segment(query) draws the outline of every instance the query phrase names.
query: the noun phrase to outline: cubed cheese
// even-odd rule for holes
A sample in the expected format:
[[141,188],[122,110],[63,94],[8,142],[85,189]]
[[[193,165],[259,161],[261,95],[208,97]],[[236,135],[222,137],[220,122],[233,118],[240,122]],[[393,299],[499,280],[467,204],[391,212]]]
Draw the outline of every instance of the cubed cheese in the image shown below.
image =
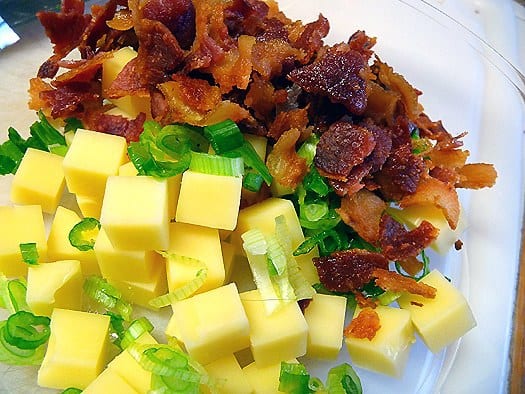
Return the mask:
[[[269,365],[261,366],[254,362],[243,368],[243,370],[249,382],[254,389],[253,394],[277,394],[281,392],[278,390],[281,365],[280,361]],[[286,361],[290,363],[297,363],[296,359]]]
[[308,327],[307,356],[315,358],[330,359],[335,359],[340,351],[342,345],[344,322],[346,307],[346,298],[340,296],[320,294],[315,294],[313,299],[305,310],[304,314]]
[[209,375],[217,381],[219,393],[230,394],[249,394],[253,392],[251,385],[233,354],[229,354],[204,366]]
[[112,244],[115,248],[127,250],[166,250],[169,242],[169,231],[167,182],[147,176],[133,176],[129,177],[111,176],[108,180],[102,208],[100,222]]
[[109,369],[106,369],[93,381],[81,392],[84,394],[106,394],[110,393],[127,394],[137,394],[141,393],[137,391],[122,378],[121,376]]
[[37,249],[39,256],[39,262],[43,262],[47,261],[47,247],[45,226],[41,207],[38,205],[28,205],[24,206],[0,206],[0,270],[6,277],[17,277],[26,276],[27,272],[27,265],[23,261],[20,250],[20,244],[25,243],[36,243]]
[[27,292],[26,299],[31,311],[37,315],[51,316],[53,308],[58,308],[80,310],[82,306],[82,291],[83,279],[80,262],[77,260],[65,260],[28,267]]
[[175,303],[173,305],[173,315],[166,330],[167,335],[175,337],[182,341],[189,354],[201,363],[206,364],[227,355],[243,349],[249,346],[249,324],[235,284],[226,285]]
[[[367,338],[358,338],[348,335],[345,338],[345,342],[352,361],[354,365],[370,370],[388,375],[397,377],[401,376],[408,358],[409,351],[414,340],[414,332],[409,313],[402,309],[385,306],[378,306],[374,309],[379,316],[380,327],[371,340]],[[358,306],[354,314],[354,318],[360,314],[361,310]]]
[[50,230],[47,242],[48,254],[49,260],[53,261],[62,260],[79,260],[82,267],[82,272],[85,276],[94,275],[100,275],[97,259],[93,250],[81,251],[77,248],[71,245],[69,238],[69,234],[71,229],[82,220],[75,211],[59,206],[53,219]]
[[50,329],[51,333],[46,353],[38,374],[38,384],[43,387],[62,389],[73,387],[84,389],[101,373],[107,361],[107,354],[109,343],[109,333],[110,317],[106,315],[55,308],[52,313]]
[[255,362],[260,366],[269,365],[280,361],[299,357],[305,355],[307,347],[307,338],[308,328],[307,323],[297,303],[293,302],[286,303],[269,315],[268,315],[258,289],[239,294],[241,298],[250,326],[250,345]]
[[[102,67],[102,84],[103,94],[105,95],[108,88],[127,63],[137,56],[137,52],[129,47],[124,47],[113,53],[113,57],[105,60]],[[149,95],[140,96],[136,95],[128,95],[123,97],[109,99],[112,103],[135,119],[142,111],[147,117],[151,117],[150,100]]]
[[62,167],[63,157],[52,153],[31,148],[28,148],[25,153],[13,179],[11,191],[11,199],[15,204],[36,205],[41,205],[43,211],[51,214],[55,212],[63,193],[65,185],[64,173]]
[[100,218],[101,211],[103,198],[101,195],[96,197],[92,196],[87,196],[76,194],[76,201],[81,213],[82,213],[83,217],[92,217],[98,219]]
[[236,227],[239,210],[242,181],[242,177],[221,176],[201,173],[188,170],[183,174],[181,184],[177,208],[176,217],[176,221],[220,229],[232,230]]
[[138,175],[138,171],[132,162],[131,161],[124,164],[123,164],[119,167],[118,174],[120,176],[134,176]]
[[410,312],[412,320],[419,334],[427,346],[432,352],[436,353],[462,336],[471,329],[476,326],[476,322],[469,306],[464,296],[437,270],[433,270],[420,281],[437,289],[436,297],[432,299],[419,296],[407,293],[402,295],[398,300],[400,307]]
[[225,279],[225,272],[218,230],[211,228],[182,223],[175,222],[170,224],[170,241],[168,252],[180,256],[188,257],[198,260],[203,264],[189,264],[182,259],[168,259],[167,264],[167,268],[168,286],[171,291],[184,285],[195,278],[198,271],[205,266],[207,269],[207,276],[205,282],[197,291],[197,293],[203,292],[222,286]]
[[106,181],[109,176],[117,174],[120,166],[127,161],[127,143],[124,137],[82,129],[78,129],[75,134],[73,141],[63,161],[63,167],[67,186],[69,191],[79,195],[101,198],[104,194]]
[[133,251],[117,249],[112,245],[103,228],[101,228],[97,237],[94,247],[94,251],[103,277],[107,279],[113,279],[118,281],[141,282],[153,281],[155,272],[158,272],[157,265],[164,265],[164,260],[161,255],[154,251]]

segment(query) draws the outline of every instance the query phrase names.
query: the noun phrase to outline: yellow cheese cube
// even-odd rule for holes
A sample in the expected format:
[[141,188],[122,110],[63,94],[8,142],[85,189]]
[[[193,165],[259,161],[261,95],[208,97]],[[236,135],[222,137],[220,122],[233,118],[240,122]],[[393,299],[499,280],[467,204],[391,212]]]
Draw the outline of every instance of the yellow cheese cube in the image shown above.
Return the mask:
[[51,261],[64,260],[79,260],[82,267],[82,272],[85,276],[94,275],[100,275],[97,259],[93,250],[85,251],[81,251],[70,244],[69,237],[69,233],[74,226],[82,220],[77,213],[61,206],[59,206],[53,219],[50,230],[47,242],[48,256]]
[[175,303],[173,305],[173,315],[166,330],[166,334],[177,338],[182,341],[189,354],[202,364],[206,364],[224,356],[243,349],[249,346],[249,324],[235,284],[226,285]]
[[103,197],[101,196],[96,197],[90,196],[86,196],[75,194],[76,201],[81,213],[82,213],[83,217],[92,217],[98,219],[100,218]]
[[269,365],[281,361],[305,355],[307,347],[307,338],[308,328],[307,323],[297,303],[295,302],[290,302],[281,306],[270,315],[266,314],[266,309],[258,290],[253,290],[239,294],[241,298],[250,326],[250,345],[255,362],[260,366]]
[[236,227],[239,210],[242,181],[241,177],[222,176],[200,173],[189,170],[183,173],[176,215],[176,221],[220,229],[232,230]]
[[476,326],[476,322],[469,306],[464,296],[437,270],[433,270],[420,281],[437,289],[436,297],[433,299],[423,297],[407,293],[403,294],[398,300],[400,307],[410,312],[412,320],[419,334],[427,346],[432,352],[436,353],[459,338],[471,329]]
[[[305,240],[299,220],[292,202],[281,198],[270,198],[243,209],[239,213],[237,228],[231,238],[233,244],[243,245],[240,236],[248,230],[257,228],[265,234],[269,235],[275,233],[275,218],[282,215],[284,216],[288,230],[289,230],[292,249],[294,250]],[[318,257],[318,251],[315,247],[312,251],[304,255],[297,256],[296,260],[302,272],[311,285],[319,282],[318,274],[312,262],[312,257]]]
[[430,222],[435,227],[439,229],[439,236],[434,240],[430,246],[437,252],[441,254],[445,254],[449,252],[451,248],[460,237],[466,226],[465,218],[461,210],[458,225],[454,231],[450,228],[442,210],[432,205],[413,205],[405,208],[401,210],[392,208],[389,209],[393,216],[401,221],[410,228],[414,228],[420,225],[423,220]]
[[161,255],[154,251],[131,251],[114,248],[103,228],[101,228],[97,237],[94,247],[94,251],[103,277],[107,279],[112,279],[120,281],[141,282],[147,282],[154,279],[154,274],[158,271],[157,266],[165,264]]
[[[376,306],[375,310],[379,316],[381,326],[372,339],[364,338],[356,338],[349,335],[345,337],[345,343],[353,363],[357,366],[370,370],[388,375],[397,377],[401,376],[403,370],[407,360],[410,348],[414,340],[413,326],[410,319],[410,314],[406,311],[398,308],[394,308],[386,306]],[[354,318],[360,313],[361,309],[357,307],[354,314]]]
[[14,203],[28,205],[32,204],[41,205],[43,211],[50,214],[54,213],[58,205],[65,187],[64,171],[62,169],[63,157],[52,153],[31,148],[28,148],[24,155],[13,179],[11,191],[11,199]]
[[316,358],[329,359],[335,359],[341,349],[343,337],[344,322],[346,307],[346,298],[340,296],[320,294],[315,294],[313,299],[305,310],[304,314],[308,327],[307,356]]
[[43,262],[47,261],[47,249],[46,234],[43,217],[42,210],[39,205],[29,205],[25,206],[0,206],[0,270],[6,277],[15,277],[26,276],[27,272],[27,264],[23,262],[20,250],[20,243],[36,243],[37,249],[39,256],[39,262]]
[[82,129],[78,129],[75,134],[73,141],[63,161],[63,166],[67,187],[70,192],[84,196],[101,198],[104,194],[106,181],[109,176],[117,174],[120,166],[127,161],[127,142],[123,137],[92,131]]
[[[146,393],[150,390],[151,384],[151,372],[145,370],[128,351],[124,350],[111,361],[108,365],[108,369],[114,372],[122,378],[139,393]],[[144,332],[140,337],[136,339],[136,342],[142,344],[157,344],[158,342],[148,332]]]
[[263,162],[267,161],[266,160],[267,138],[262,136],[259,136],[251,134],[243,134],[245,140],[249,142],[253,147]]
[[[102,67],[102,81],[103,95],[114,80],[128,62],[137,56],[137,52],[129,47],[124,47],[114,53],[112,58],[105,60]],[[135,119],[141,111],[150,119],[151,115],[150,100],[149,96],[143,96],[129,95],[121,98],[113,99],[109,99],[112,103]]]
[[230,394],[248,394],[253,392],[251,385],[233,354],[229,354],[204,366],[210,377],[214,378],[218,383],[218,387],[219,393]]
[[105,315],[55,308],[52,313],[50,329],[51,333],[46,353],[38,374],[38,384],[43,387],[62,389],[73,387],[84,389],[100,374],[106,364],[109,341],[109,334],[110,317]]
[[134,176],[138,175],[138,171],[132,162],[131,161],[124,164],[123,164],[119,167],[118,174],[120,176]]
[[168,205],[167,182],[147,176],[133,176],[129,177],[111,176],[108,180],[102,207],[100,222],[112,244],[115,248],[127,250],[166,250],[169,242],[169,222],[167,213]]
[[82,306],[82,291],[83,279],[80,262],[77,260],[65,260],[28,267],[27,292],[26,299],[31,311],[37,315],[51,316],[53,308],[58,308],[80,310]]
[[149,305],[149,301],[154,298],[167,293],[168,290],[166,278],[166,269],[165,264],[156,264],[150,280],[146,282],[139,282],[121,281],[112,279],[108,279],[108,282],[114,286],[121,292],[124,299],[130,302],[147,308],[154,309]]
[[121,376],[109,369],[106,369],[93,381],[81,392],[84,394],[106,394],[110,393],[127,394],[140,394],[134,388],[125,381]]
[[[280,361],[269,365],[261,366],[254,362],[243,368],[243,370],[247,378],[254,390],[253,394],[277,394],[281,392],[278,390],[281,365]],[[297,363],[297,359],[286,361],[289,363]]]
[[173,259],[168,259],[167,264],[167,270],[168,286],[171,291],[182,286],[195,278],[198,271],[205,266],[207,269],[207,276],[205,282],[197,291],[198,294],[221,286],[224,282],[225,276],[225,271],[224,267],[220,241],[217,229],[175,222],[170,224],[170,241],[168,252],[180,256],[189,257],[200,261],[203,265],[193,265],[181,260]]

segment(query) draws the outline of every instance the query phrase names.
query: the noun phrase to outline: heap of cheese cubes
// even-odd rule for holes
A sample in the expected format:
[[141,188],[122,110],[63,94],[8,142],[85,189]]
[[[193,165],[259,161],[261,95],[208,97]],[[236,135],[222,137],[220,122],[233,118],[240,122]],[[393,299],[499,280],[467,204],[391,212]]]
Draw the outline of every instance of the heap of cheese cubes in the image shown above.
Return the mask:
[[[207,277],[194,296],[172,304],[173,314],[166,327],[166,335],[179,341],[191,357],[203,364],[210,375],[223,381],[223,393],[277,393],[280,361],[293,361],[302,356],[334,360],[341,350],[347,298],[317,293],[303,315],[296,301],[287,303],[269,315],[254,284],[240,293],[236,283],[229,281],[233,271],[247,265],[242,248],[241,235],[252,228],[271,235],[275,230],[275,217],[285,217],[293,249],[305,240],[295,209],[290,201],[275,197],[239,210],[242,188],[241,178],[186,171],[182,175],[162,180],[139,175],[127,157],[127,143],[122,137],[78,129],[64,158],[29,148],[13,180],[11,197],[16,206],[0,206],[0,222],[11,226],[0,226],[0,272],[9,277],[27,276],[27,301],[34,313],[51,317],[51,335],[46,355],[39,372],[38,382],[41,386],[61,389],[73,386],[91,393],[146,393],[152,377],[126,350],[112,360],[108,360],[109,317],[81,311],[83,277],[90,275],[100,275],[122,292],[125,299],[148,308],[151,299],[179,288],[193,279],[201,268],[162,256],[161,251],[197,260],[206,266]],[[437,289],[436,299],[426,299],[405,293],[399,300],[399,308],[384,306],[376,307],[381,327],[372,340],[349,337],[344,339],[354,365],[396,376],[401,375],[416,330],[431,351],[438,352],[476,324],[465,299],[439,272],[434,271],[422,280]],[[72,227],[81,220],[81,216],[99,218],[101,225],[93,250],[81,251],[71,246],[68,236]],[[127,61],[137,54],[125,47],[104,64],[104,84],[108,85]],[[318,255],[315,249],[308,254],[297,257],[299,267],[311,285],[319,281],[311,258]],[[28,267],[20,258],[19,243],[36,242],[40,265]],[[113,103],[130,114],[146,110],[147,100],[135,97],[126,97]],[[75,197],[79,210],[69,209],[59,205],[66,186]],[[251,138],[251,142],[264,160],[266,148],[265,138]],[[153,345],[157,341],[146,332],[137,341]],[[43,212],[54,216],[47,236]],[[426,217],[420,211],[416,217]]]

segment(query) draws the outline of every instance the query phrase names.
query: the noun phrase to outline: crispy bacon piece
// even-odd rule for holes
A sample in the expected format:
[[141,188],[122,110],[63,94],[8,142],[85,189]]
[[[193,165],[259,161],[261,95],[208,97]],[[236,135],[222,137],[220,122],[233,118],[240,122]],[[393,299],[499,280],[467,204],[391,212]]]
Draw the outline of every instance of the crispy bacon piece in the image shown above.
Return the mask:
[[441,121],[432,121],[426,114],[422,113],[414,120],[420,132],[420,136],[429,138],[433,140],[437,141],[436,149],[451,149],[460,147],[463,145],[461,139],[465,134],[461,134],[457,137],[453,137],[444,127]]
[[289,60],[293,64],[294,59],[302,60],[304,55],[301,50],[294,48],[287,40],[279,39],[272,39],[263,41],[258,40],[252,50],[252,55],[253,69],[259,73],[263,78],[268,80],[275,76],[280,75],[283,71],[283,66],[286,65],[286,60]]
[[391,127],[394,123],[395,116],[397,112],[398,103],[400,99],[399,93],[385,89],[374,81],[369,81],[367,87],[368,87],[367,94],[367,105],[365,115],[373,119],[379,123],[384,122]]
[[129,9],[122,9],[117,11],[111,20],[108,20],[106,23],[110,28],[115,30],[124,31],[132,29],[134,24],[131,12]]
[[275,108],[276,104],[275,94],[276,92],[274,86],[268,81],[261,78],[258,74],[254,73],[253,75],[253,79],[249,86],[244,103],[249,108],[253,109],[256,118],[269,121]]
[[96,131],[119,136],[126,138],[127,142],[131,142],[138,141],[139,137],[143,130],[143,125],[146,119],[146,115],[144,113],[140,113],[135,119],[128,119],[122,116],[105,114],[106,113],[94,113],[86,119],[84,119],[84,123],[88,128]]
[[233,0],[231,5],[224,9],[225,23],[227,25],[229,33],[232,37],[237,37],[243,34],[248,34],[254,36],[258,36],[262,33],[268,30],[267,22],[268,22],[267,18],[269,7],[265,2],[257,0]]
[[92,17],[82,36],[82,41],[79,45],[80,52],[87,53],[85,49],[89,48],[90,53],[94,53],[96,51],[97,43],[101,38],[109,32],[109,27],[106,22],[113,19],[118,5],[118,0],[110,0],[103,5],[94,4],[91,8],[91,13]]
[[328,97],[331,102],[343,104],[350,113],[361,115],[366,110],[367,100],[366,87],[367,83],[363,75],[367,72],[368,68],[366,61],[360,53],[351,49],[347,44],[340,44],[329,48],[314,61],[313,63],[294,70],[288,74],[288,78],[297,84],[307,92],[317,94]]
[[334,252],[329,256],[313,258],[313,262],[319,274],[320,281],[328,290],[332,291],[343,292],[356,291],[371,281],[373,270],[377,268],[388,269],[388,260],[381,254],[359,249],[351,249],[346,251]]
[[100,71],[105,60],[114,56],[109,52],[100,52],[92,58],[84,61],[78,62],[74,68],[60,75],[53,80],[52,85],[57,87],[66,84],[74,82],[83,82],[88,83],[93,80],[96,73]]
[[30,78],[30,83],[29,92],[30,98],[28,104],[29,108],[33,110],[37,111],[41,109],[48,115],[49,103],[41,98],[41,92],[53,90],[53,87],[42,79],[38,77]]
[[243,123],[251,125],[255,123],[255,121],[250,114],[249,111],[242,107],[238,104],[228,100],[224,100],[217,105],[203,120],[200,125],[202,126],[214,124],[221,122],[225,120],[229,119],[237,123]]
[[285,111],[278,113],[271,125],[268,131],[268,137],[278,140],[282,134],[288,130],[293,128],[297,129],[302,132],[305,130],[308,124],[308,115],[306,107],[301,109],[293,109],[289,111]]
[[367,62],[371,58],[374,53],[372,49],[376,42],[377,41],[375,37],[370,37],[366,35],[365,31],[357,30],[349,39],[348,44],[351,49],[356,51],[362,54]]
[[453,169],[456,169],[464,166],[469,155],[469,150],[451,149],[433,149],[426,154],[430,159],[433,166],[445,167]]
[[497,176],[497,172],[492,164],[480,163],[476,163],[472,164],[468,164],[458,169],[459,180],[454,187],[461,188],[478,189],[486,187],[491,187],[495,184]]
[[341,199],[341,207],[336,210],[346,224],[351,227],[365,240],[373,244],[378,240],[379,236],[381,218],[387,205],[382,199],[373,193],[365,189],[362,189],[351,195],[347,195]]
[[328,34],[330,26],[328,21],[321,13],[317,20],[307,24],[297,40],[293,43],[293,47],[301,49],[305,52],[306,56],[303,60],[303,63],[308,63],[323,45],[323,39]]
[[375,336],[377,332],[381,327],[379,315],[374,309],[370,308],[366,308],[361,310],[357,316],[353,318],[349,325],[345,328],[343,333],[344,337],[352,337],[362,339],[366,338],[371,341]]
[[367,129],[345,121],[333,123],[328,130],[323,133],[318,144],[314,162],[321,174],[329,178],[342,181],[346,181],[352,169],[363,162],[367,156],[371,154],[376,144],[373,133]]
[[413,205],[428,204],[433,205],[442,210],[445,217],[451,229],[456,229],[459,220],[460,210],[460,206],[457,193],[453,186],[431,177],[426,177],[421,180],[417,186],[417,190],[412,195],[406,195],[402,200],[398,201],[401,208],[407,207]]
[[398,261],[397,262],[406,273],[412,276],[414,276],[422,270],[424,266],[423,263],[413,256]]
[[282,185],[293,189],[299,184],[304,176],[308,172],[308,167],[305,159],[297,155],[295,146],[301,134],[300,130],[296,128],[292,128],[282,134],[270,153],[267,158],[267,163],[268,169],[275,181]]
[[412,278],[406,277],[395,272],[389,271],[385,269],[375,269],[372,274],[372,277],[376,278],[375,281],[376,285],[386,291],[399,292],[410,292],[408,293],[419,295],[426,298],[434,298],[437,292],[436,288],[433,287],[421,282],[418,282]]
[[416,228],[408,232],[403,225],[396,221],[386,213],[382,218],[380,224],[380,231],[379,242],[383,255],[390,260],[401,260],[416,256],[424,249],[432,243],[439,233],[438,229],[434,227],[431,223],[424,221]]
[[60,86],[55,89],[41,91],[39,95],[40,99],[47,104],[43,107],[51,108],[50,114],[53,118],[66,117],[72,116],[91,106],[101,106],[102,100],[100,93],[100,87],[93,83],[77,82],[73,82]]

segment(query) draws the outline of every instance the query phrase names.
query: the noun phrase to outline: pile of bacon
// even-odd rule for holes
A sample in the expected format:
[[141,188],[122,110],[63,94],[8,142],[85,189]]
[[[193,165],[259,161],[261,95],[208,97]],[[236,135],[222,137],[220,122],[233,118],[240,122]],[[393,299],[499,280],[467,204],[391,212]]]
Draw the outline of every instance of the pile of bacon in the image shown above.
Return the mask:
[[[456,188],[479,188],[492,186],[497,178],[493,166],[488,164],[465,164],[470,152],[461,149],[461,135],[453,138],[440,123],[428,119],[417,99],[421,93],[372,52],[375,40],[359,30],[345,42],[327,46],[323,41],[329,30],[329,23],[321,14],[315,22],[306,24],[288,19],[273,0],[110,0],[105,6],[93,5],[90,14],[85,14],[83,0],[63,0],[61,12],[42,12],[37,15],[54,46],[54,53],[40,68],[30,87],[30,108],[40,109],[53,118],[79,117],[88,129],[125,136],[129,142],[137,140],[145,119],[151,117],[162,124],[185,123],[197,125],[213,124],[228,118],[238,123],[244,132],[267,136],[273,147],[266,162],[276,182],[291,189],[297,186],[308,170],[305,160],[296,154],[297,146],[313,132],[321,136],[313,163],[341,198],[340,217],[366,241],[378,247],[380,254],[356,249],[314,259],[322,282],[331,291],[356,292],[371,280],[385,289],[403,289],[432,296],[432,290],[415,284],[388,270],[389,261],[399,261],[407,272],[419,272],[421,264],[416,257],[438,236],[438,230],[426,221],[410,232],[384,211],[392,201],[402,208],[414,205],[429,204],[441,209],[452,230],[458,225],[460,209]],[[152,114],[142,114],[132,120],[104,113],[112,106],[103,99],[127,96],[149,97]],[[127,64],[106,92],[101,89],[101,66],[114,51],[127,46],[135,48],[139,55]],[[77,48],[81,58],[74,60],[65,57]]]

